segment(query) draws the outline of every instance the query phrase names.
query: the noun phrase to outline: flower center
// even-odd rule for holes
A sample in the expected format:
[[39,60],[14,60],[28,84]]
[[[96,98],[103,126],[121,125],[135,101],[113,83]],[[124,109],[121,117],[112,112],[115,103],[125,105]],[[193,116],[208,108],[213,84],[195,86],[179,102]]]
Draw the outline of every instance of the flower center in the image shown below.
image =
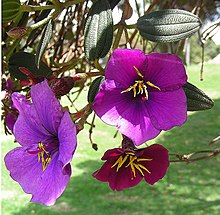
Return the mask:
[[39,142],[38,145],[37,150],[34,151],[30,150],[26,151],[30,154],[36,154],[37,152],[38,156],[38,162],[41,162],[42,163],[42,167],[43,171],[46,169],[51,160],[52,159],[50,154],[46,149],[45,144],[44,144],[41,142]]
[[146,158],[139,158],[132,152],[125,152],[125,156],[123,158],[122,154],[117,160],[111,167],[112,168],[116,166],[117,166],[116,172],[120,171],[119,170],[127,160],[127,165],[123,166],[126,168],[130,167],[133,174],[131,177],[132,181],[136,176],[136,171],[137,169],[144,178],[144,172],[142,171],[146,171],[149,175],[150,174],[152,173],[142,164],[139,162],[148,161],[152,161],[152,159]]
[[133,90],[134,96],[135,97],[139,94],[145,94],[145,97],[147,101],[148,99],[148,95],[147,86],[148,86],[158,89],[160,91],[161,89],[160,88],[149,81],[148,80],[145,84],[143,79],[144,77],[138,69],[134,66],[135,71],[137,72],[138,76],[142,78],[142,80],[139,80],[135,81],[134,85],[131,86],[125,90],[124,89],[121,93],[129,92],[129,91]]

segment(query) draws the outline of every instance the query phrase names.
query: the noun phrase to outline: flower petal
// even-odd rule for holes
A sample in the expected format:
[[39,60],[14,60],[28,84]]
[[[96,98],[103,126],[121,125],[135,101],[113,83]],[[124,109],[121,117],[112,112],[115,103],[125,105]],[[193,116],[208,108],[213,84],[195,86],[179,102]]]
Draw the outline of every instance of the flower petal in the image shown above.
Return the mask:
[[47,80],[44,81],[35,85],[31,88],[31,95],[35,109],[43,125],[51,134],[56,135],[59,127],[60,121],[63,115],[62,110],[62,108],[51,89],[50,88],[47,82]]
[[13,128],[18,116],[18,112],[14,110],[11,110],[11,112],[8,112],[5,116],[5,123],[8,128],[12,131],[13,131]]
[[109,182],[109,185],[112,190],[123,190],[123,189],[135,186],[141,181],[143,177],[137,172],[137,173],[136,177],[133,177],[133,174],[130,168],[122,167],[120,168],[118,172],[116,172],[116,167],[112,168],[112,167],[114,163],[118,158],[117,156],[116,158],[114,161],[114,162],[107,160],[99,170],[93,173],[93,177],[94,177],[98,180],[104,182]]
[[137,73],[134,68],[134,66],[138,68],[140,68],[144,62],[145,62],[146,58],[145,54],[141,51],[140,50],[126,49],[116,49],[112,54],[110,59],[107,65],[105,75],[106,79],[114,80],[119,83],[125,87],[125,89],[129,87],[134,84],[134,82],[138,77]]
[[131,98],[128,92],[121,95],[121,88],[114,88],[109,86],[113,86],[113,81],[106,80],[108,81],[103,82],[102,87],[100,91],[95,98],[95,102],[94,103],[93,108],[98,116],[107,124],[117,126],[119,131],[123,134],[130,138],[136,145],[140,145],[146,141],[155,137],[160,133],[160,130],[156,129],[151,122],[147,109],[146,102],[138,98]]
[[175,126],[181,126],[186,121],[187,117],[187,110],[186,97],[184,92],[182,88],[178,90],[170,92],[151,92],[149,96],[149,103],[147,107],[149,115],[151,119],[152,123],[155,127],[156,128],[160,130],[168,130]]
[[140,173],[136,171],[136,177],[133,177],[133,172],[132,172],[130,167],[123,167],[125,168],[120,168],[117,174],[115,170],[111,172],[111,173],[108,180],[109,180],[109,185],[112,190],[116,190],[119,191],[128,188],[136,186],[142,179],[143,178]]
[[55,203],[57,198],[62,194],[69,180],[71,173],[70,165],[66,166],[65,173],[64,175],[63,167],[61,163],[62,162],[58,162],[58,156],[54,156],[52,160],[48,165],[44,172],[42,169],[42,164],[38,160],[37,155],[29,154],[26,152],[27,148],[23,147],[19,147],[9,152],[5,157],[5,161],[6,167],[10,172],[11,177],[20,184],[24,191],[29,194],[32,194],[32,198],[31,201],[43,204],[49,206]]
[[60,125],[58,129],[59,148],[59,155],[58,160],[62,162],[65,168],[65,166],[71,161],[77,145],[76,136],[76,127],[72,120],[71,119],[69,113],[66,111],[63,116],[61,120]]
[[41,141],[45,141],[45,140],[50,138],[51,135],[48,132],[42,125],[34,106],[29,102],[31,101],[26,100],[25,96],[22,95],[18,93],[13,93],[12,96],[13,105],[19,110],[19,113],[18,118],[15,123],[13,128],[13,132],[17,141],[23,146],[29,146],[35,144],[36,144]]
[[152,173],[145,173],[144,179],[145,177],[146,182],[152,185],[156,182],[164,177],[169,166],[168,155],[168,150],[162,146],[158,144],[154,144],[144,149],[139,151],[136,155],[141,158],[149,158],[153,160],[151,161],[145,161],[141,163]]
[[187,79],[186,72],[184,66],[182,62],[178,56],[174,54],[156,53],[151,53],[153,54],[146,55],[147,60],[145,64],[143,64],[142,68],[140,68],[141,71],[144,76],[145,81],[149,81],[160,88],[163,91],[168,91],[178,89],[184,85],[186,83]]
[[120,155],[124,153],[124,150],[120,148],[113,148],[115,149],[110,149],[106,151],[101,159],[102,160],[112,160],[112,164],[113,163],[117,160]]

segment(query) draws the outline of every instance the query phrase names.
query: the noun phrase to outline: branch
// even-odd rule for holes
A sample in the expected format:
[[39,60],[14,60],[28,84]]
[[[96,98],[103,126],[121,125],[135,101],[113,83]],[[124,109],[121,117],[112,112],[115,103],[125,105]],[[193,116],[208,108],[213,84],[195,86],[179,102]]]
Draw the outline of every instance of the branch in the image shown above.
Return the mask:
[[[216,148],[218,149],[210,150],[203,150],[191,153],[186,155],[182,154],[170,154],[168,155],[173,156],[177,158],[176,160],[169,160],[169,162],[175,162],[173,163],[180,162],[184,162],[189,163],[200,160],[206,159],[217,155],[220,154],[220,148]],[[194,156],[196,156],[196,155],[200,155],[197,157]],[[196,157],[194,159],[193,157],[194,157]],[[206,155],[201,155],[204,154]]]

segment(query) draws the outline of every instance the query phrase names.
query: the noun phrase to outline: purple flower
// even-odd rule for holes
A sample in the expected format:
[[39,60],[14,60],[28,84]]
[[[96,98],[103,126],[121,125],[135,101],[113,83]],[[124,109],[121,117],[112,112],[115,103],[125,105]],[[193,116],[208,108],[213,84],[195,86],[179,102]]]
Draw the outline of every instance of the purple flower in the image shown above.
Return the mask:
[[10,129],[12,132],[13,130],[13,128],[16,121],[18,117],[18,113],[17,109],[16,109],[12,106],[5,114],[5,124],[9,130]]
[[100,169],[93,173],[93,176],[98,180],[104,182],[109,182],[109,185],[112,190],[123,190],[123,189],[135,186],[144,178],[146,182],[152,185],[156,182],[164,177],[169,166],[168,155],[168,151],[162,146],[158,144],[154,144],[150,146],[142,149],[134,150],[126,150],[119,148],[112,149],[105,152],[104,157],[103,155],[102,160],[107,160],[104,164]]
[[187,115],[187,108],[186,97],[182,87],[186,82],[187,78],[183,63],[181,61],[175,54],[169,54],[153,53],[146,56],[141,50],[116,49],[113,53],[107,65],[105,75],[106,79],[102,84],[99,93],[96,95],[93,108],[98,116],[106,123],[117,127],[120,132],[130,138],[136,145],[140,145],[146,141],[155,137],[163,130],[168,130],[175,126],[180,126],[186,121]]
[[62,194],[70,178],[71,172],[71,168],[70,164],[76,147],[76,128],[67,111],[63,112],[62,108],[51,89],[49,87],[47,81],[44,81],[31,87],[31,102],[24,97],[17,93],[12,94],[13,105],[19,110],[19,115],[13,130],[15,137],[21,146],[14,149],[7,154],[5,158],[5,163],[7,168],[10,172],[11,177],[18,182],[26,193],[32,194],[31,202],[36,202],[47,205],[53,205],[58,197]]

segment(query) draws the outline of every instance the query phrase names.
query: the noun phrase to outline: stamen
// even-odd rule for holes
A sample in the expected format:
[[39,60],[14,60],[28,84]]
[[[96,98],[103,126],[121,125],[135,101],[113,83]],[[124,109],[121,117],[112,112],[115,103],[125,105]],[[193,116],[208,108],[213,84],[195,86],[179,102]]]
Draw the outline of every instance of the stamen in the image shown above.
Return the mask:
[[[145,84],[144,81],[145,80],[138,80],[136,81],[135,81],[134,85],[131,86],[125,90],[122,91],[121,94],[133,90],[134,95],[134,99],[138,94],[145,94],[145,97],[148,101],[148,96],[147,85],[154,88],[158,89],[160,92],[161,90],[160,88],[149,81],[148,80]],[[138,67],[133,66],[133,67],[140,78],[144,79],[144,77],[141,73],[137,68]]]
[[125,166],[127,167],[133,163],[137,158],[136,156],[130,156],[130,163],[129,161],[128,165]]
[[126,161],[129,155],[127,155],[123,158],[121,155],[114,164],[114,165],[110,167],[113,168],[114,167],[118,164],[116,171],[117,173],[120,168]]
[[[144,178],[144,173],[143,172],[139,166],[139,164],[135,164],[134,162],[134,167],[135,165],[136,169],[138,169],[138,170],[141,174]],[[134,175],[134,177],[135,177],[135,176]]]
[[134,94],[134,99],[138,94],[142,94],[145,93],[145,98],[148,99],[148,94],[147,87],[144,83],[143,80],[139,80],[134,82],[136,83],[132,86],[131,86],[127,89],[121,92],[121,94],[127,92],[131,91],[132,89]]
[[[134,177],[136,177],[136,175],[134,163],[132,163],[130,164],[131,168],[131,169],[133,173]],[[132,177],[132,179],[133,179],[133,178]]]
[[152,159],[148,158],[139,158],[132,152],[125,152],[125,157],[121,156],[116,160],[116,162],[110,167],[112,168],[116,166],[117,166],[116,171],[117,173],[119,170],[128,159],[129,157],[129,161],[128,164],[123,168],[127,168],[130,167],[133,174],[131,177],[132,181],[136,175],[136,168],[144,178],[144,174],[143,170],[144,170],[149,174],[151,174],[151,172],[143,165],[138,162],[148,161],[152,161]]
[[160,88],[149,81],[145,82],[150,86],[155,88],[159,90],[160,91],[162,90]]
[[145,167],[141,164],[138,164],[138,166],[146,171],[150,174],[152,173]]
[[137,162],[144,161],[152,161],[153,159],[140,158],[137,158]]
[[141,78],[145,78],[144,77],[141,73],[137,68],[138,67],[134,66],[133,67],[136,71],[139,77],[140,76]]
[[125,154],[132,155],[136,155],[132,152],[125,152]]
[[[46,151],[44,144],[41,142],[38,143],[38,148],[42,151],[38,152],[38,162],[42,162],[42,167],[43,171],[45,170],[52,159],[48,152],[49,151]],[[45,157],[46,155],[46,159]]]

